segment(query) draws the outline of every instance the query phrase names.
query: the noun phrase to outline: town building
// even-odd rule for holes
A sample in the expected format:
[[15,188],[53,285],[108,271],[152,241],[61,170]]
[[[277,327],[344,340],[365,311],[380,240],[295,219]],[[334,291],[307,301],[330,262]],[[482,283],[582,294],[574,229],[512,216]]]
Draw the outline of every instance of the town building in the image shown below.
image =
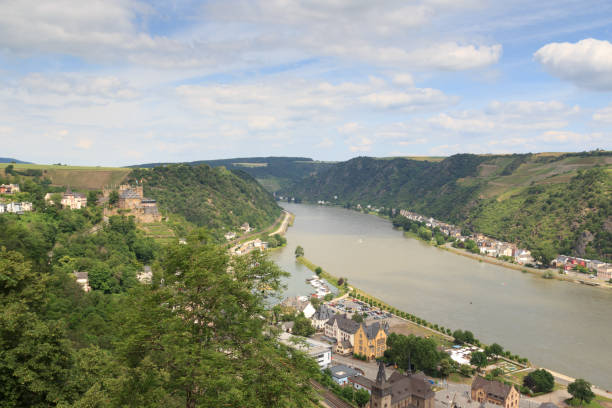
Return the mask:
[[304,296],[298,297],[289,297],[284,300],[281,304],[283,307],[294,310],[298,314],[303,313],[305,317],[309,319],[316,313],[316,309],[312,305],[308,298]]
[[91,291],[91,287],[89,286],[88,273],[89,272],[82,272],[74,271],[74,274],[76,281],[81,287],[85,292],[87,292]]
[[28,212],[32,211],[33,207],[32,202],[12,202],[8,203],[0,203],[0,213],[6,213],[23,214],[24,212]]
[[520,394],[512,385],[508,385],[498,381],[490,381],[478,375],[474,380],[471,387],[471,399],[480,403],[489,403],[502,406],[505,408],[518,408],[519,404]]
[[240,228],[241,230],[247,233],[251,231],[252,231],[252,229],[249,224],[250,223],[243,223]]
[[142,283],[147,284],[151,284],[153,275],[151,266],[147,265],[145,265],[142,271],[138,274],[137,275],[137,279]]
[[290,347],[303,351],[317,362],[321,370],[328,368],[331,364],[332,346],[328,344],[312,339],[296,336],[283,332],[279,337],[280,342]]
[[361,373],[352,368],[345,365],[338,365],[330,368],[331,375],[333,380],[338,384],[342,386],[349,384],[349,379],[353,377],[359,376]]
[[[60,203],[63,208],[68,208],[72,210],[79,209],[87,206],[87,196],[81,193],[73,192],[69,186],[63,194]],[[45,201],[51,204],[54,204],[51,199],[52,193],[47,193],[45,196]]]
[[349,383],[357,390],[361,389],[365,389],[368,393],[371,393],[372,386],[375,382],[367,378],[362,375],[359,375],[354,377],[349,378]]
[[0,186],[0,194],[14,194],[20,192],[20,188],[19,184],[3,184],[1,185]]
[[435,394],[426,378],[419,374],[413,374],[403,375],[395,371],[387,381],[384,364],[381,360],[379,363],[379,368],[376,380],[372,385],[371,391],[370,408],[434,408],[435,400]]
[[321,304],[318,311],[311,317],[311,323],[313,327],[317,330],[324,330],[326,322],[333,317],[334,313],[333,309],[329,308],[326,304]]
[[336,352],[339,354],[356,354],[364,356],[369,360],[376,358],[382,357],[386,348],[386,341],[389,328],[386,322],[381,323],[377,322],[368,325],[356,322],[344,315],[336,314],[326,322],[324,329],[326,336],[336,340]]
[[[157,205],[156,200],[144,197],[143,185],[141,184],[133,185],[125,184],[119,186],[118,191],[119,196],[118,205],[119,209],[124,210],[129,210],[131,215],[132,215],[140,222],[149,223],[161,221],[162,218]],[[105,189],[104,194],[106,196],[110,194],[111,189]],[[105,210],[105,215],[112,215],[111,211]]]

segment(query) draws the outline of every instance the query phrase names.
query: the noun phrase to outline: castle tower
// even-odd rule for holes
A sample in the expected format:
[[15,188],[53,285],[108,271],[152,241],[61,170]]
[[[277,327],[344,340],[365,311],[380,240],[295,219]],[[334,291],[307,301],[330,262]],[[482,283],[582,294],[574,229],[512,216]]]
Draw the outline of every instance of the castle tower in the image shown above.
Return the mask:
[[370,404],[370,408],[391,408],[392,394],[392,387],[391,383],[387,382],[384,363],[381,361],[379,364],[379,368],[375,383],[372,385],[371,394]]

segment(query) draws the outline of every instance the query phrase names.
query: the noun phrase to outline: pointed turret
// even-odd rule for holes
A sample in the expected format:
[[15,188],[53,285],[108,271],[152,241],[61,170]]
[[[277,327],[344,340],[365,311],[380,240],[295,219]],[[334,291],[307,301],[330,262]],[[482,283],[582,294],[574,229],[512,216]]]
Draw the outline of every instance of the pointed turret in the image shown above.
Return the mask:
[[377,373],[376,382],[372,386],[371,390],[370,407],[377,408],[391,407],[392,385],[389,381],[388,383],[385,372],[385,366],[382,360],[379,364],[378,375]]
[[383,362],[381,360],[379,363],[378,373],[376,379],[376,383],[381,385],[387,382],[386,381],[385,367]]

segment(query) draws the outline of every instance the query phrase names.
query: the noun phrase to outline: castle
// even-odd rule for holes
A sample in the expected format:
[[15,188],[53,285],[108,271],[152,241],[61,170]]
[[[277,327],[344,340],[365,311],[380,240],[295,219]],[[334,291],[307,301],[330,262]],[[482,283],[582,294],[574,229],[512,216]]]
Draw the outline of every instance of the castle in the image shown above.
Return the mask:
[[[134,186],[127,184],[119,185],[118,191],[119,195],[118,206],[120,210],[128,211],[135,217],[137,221],[145,223],[157,222],[161,221],[162,218],[157,206],[156,200],[147,198],[144,197],[143,184],[138,184]],[[108,197],[113,189],[109,188],[104,188],[104,196]],[[111,215],[112,210],[105,210],[105,215]]]

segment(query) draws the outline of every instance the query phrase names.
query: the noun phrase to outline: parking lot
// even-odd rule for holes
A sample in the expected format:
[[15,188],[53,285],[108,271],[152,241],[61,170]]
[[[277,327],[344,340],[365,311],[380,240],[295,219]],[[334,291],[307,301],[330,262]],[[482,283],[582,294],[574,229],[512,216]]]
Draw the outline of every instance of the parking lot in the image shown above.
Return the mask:
[[331,302],[326,304],[331,308],[338,313],[342,314],[346,314],[352,317],[353,313],[358,313],[365,314],[367,322],[385,319],[393,317],[392,313],[385,312],[376,307],[371,307],[366,303],[355,299],[345,298],[346,299],[341,299],[336,302]]

